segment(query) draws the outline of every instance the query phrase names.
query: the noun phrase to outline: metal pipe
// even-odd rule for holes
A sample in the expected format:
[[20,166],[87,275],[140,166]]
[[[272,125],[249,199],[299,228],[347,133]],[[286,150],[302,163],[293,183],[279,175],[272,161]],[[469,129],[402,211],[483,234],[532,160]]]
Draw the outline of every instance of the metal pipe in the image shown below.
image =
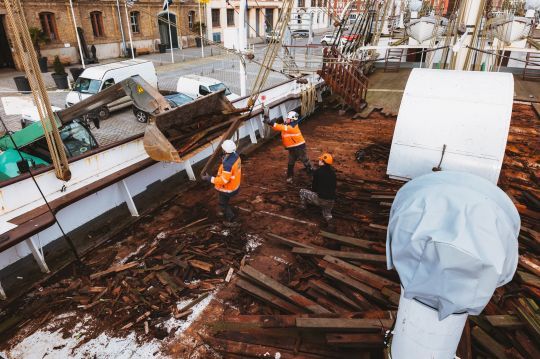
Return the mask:
[[117,13],[118,15],[120,29],[122,41],[123,49],[124,54],[125,54],[126,48],[125,36],[124,34],[122,22],[121,17],[121,13],[119,4],[119,0],[116,0]]
[[167,16],[168,20],[169,36],[170,45],[171,55],[171,60],[173,64],[174,62],[174,54],[172,40],[171,24],[170,17],[170,5],[171,4],[167,3]]
[[[247,0],[240,0],[239,18],[239,22],[240,26],[238,32],[238,41],[239,51],[241,54],[245,52],[247,42],[246,33],[245,19],[247,4]],[[245,61],[241,57],[239,68],[240,84],[240,88],[241,96],[247,96],[246,75]]]
[[74,11],[73,4],[72,0],[70,0],[70,8],[73,21],[74,24],[76,37],[78,45],[81,62],[83,69],[85,69],[84,55],[83,55],[81,43],[78,31],[77,24]]
[[127,8],[127,2],[124,3],[126,18],[126,23],[128,27],[128,31],[130,43],[131,53],[132,59],[135,59],[134,48],[132,38],[131,23]]

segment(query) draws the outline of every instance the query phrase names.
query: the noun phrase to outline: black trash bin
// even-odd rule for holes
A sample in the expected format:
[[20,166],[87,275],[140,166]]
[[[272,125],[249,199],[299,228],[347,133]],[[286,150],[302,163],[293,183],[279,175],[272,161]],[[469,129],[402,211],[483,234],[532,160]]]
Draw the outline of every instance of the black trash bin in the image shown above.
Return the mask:
[[76,81],[82,73],[85,70],[81,68],[70,68],[70,70],[69,70],[72,76],[74,81]]
[[38,63],[40,68],[41,73],[46,73],[48,72],[47,61],[47,57],[42,57],[38,59]]
[[195,39],[196,45],[197,47],[201,47],[202,45],[202,43],[201,38],[197,37]]
[[24,76],[18,76],[13,78],[16,85],[18,91],[24,93],[32,92],[31,91],[30,85],[28,79]]
[[136,48],[132,49],[133,48],[126,48],[126,57],[128,57],[132,58],[136,57]]
[[166,44],[158,44],[159,53],[164,53],[166,52],[166,48],[167,48]]

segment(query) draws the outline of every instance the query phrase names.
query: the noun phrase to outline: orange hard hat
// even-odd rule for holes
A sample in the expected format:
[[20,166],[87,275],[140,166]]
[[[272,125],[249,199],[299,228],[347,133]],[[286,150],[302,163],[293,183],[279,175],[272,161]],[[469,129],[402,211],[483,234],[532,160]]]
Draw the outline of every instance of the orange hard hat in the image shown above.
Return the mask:
[[329,165],[332,165],[333,163],[333,158],[331,154],[327,153],[323,153],[320,157],[319,155],[319,160],[320,160]]

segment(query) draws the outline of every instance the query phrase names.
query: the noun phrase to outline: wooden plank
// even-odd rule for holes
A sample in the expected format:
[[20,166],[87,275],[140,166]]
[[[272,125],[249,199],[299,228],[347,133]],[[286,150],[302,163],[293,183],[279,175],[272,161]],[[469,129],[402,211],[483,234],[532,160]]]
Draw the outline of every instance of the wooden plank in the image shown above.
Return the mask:
[[271,238],[276,240],[291,247],[315,248],[322,248],[311,244],[303,243],[288,239],[273,233],[267,233],[266,235]]
[[529,332],[534,335],[536,340],[540,343],[540,315],[537,313],[540,313],[540,309],[534,300],[527,298],[518,298],[518,302],[516,306],[518,316],[524,323]]
[[479,327],[475,325],[471,332],[474,339],[487,351],[497,359],[506,359],[508,358],[505,351],[504,347],[491,337],[483,330]]
[[390,328],[394,321],[390,319],[369,319],[331,318],[296,318],[296,327],[300,328],[309,329],[332,330],[334,331],[343,330],[366,331],[371,332],[383,331]]
[[230,316],[223,319],[223,323],[232,323],[249,324],[249,327],[255,328],[292,328],[296,326],[296,321],[297,315],[237,315],[233,316]]
[[371,286],[380,290],[386,286],[398,286],[398,284],[391,281],[383,277],[356,266],[337,258],[330,256],[326,256],[322,258],[325,261],[333,264],[345,270],[348,275]]
[[537,288],[540,288],[540,277],[537,276],[533,274],[528,273],[521,271],[518,270],[516,274],[519,278],[521,282],[527,285],[533,286]]
[[322,281],[320,280],[310,280],[309,283],[318,289],[339,300],[345,303],[351,307],[357,310],[362,310],[362,308],[353,301],[343,294],[343,293]]
[[400,294],[395,292],[392,290],[386,287],[381,290],[381,294],[387,298],[393,304],[397,306],[399,305],[400,298]]
[[456,356],[462,359],[473,359],[472,352],[471,334],[469,320],[467,320],[464,327],[456,353]]
[[376,224],[371,223],[370,225],[369,223],[369,227],[371,227],[371,228],[385,231],[387,230],[387,226]]
[[257,282],[266,287],[272,290],[276,293],[288,299],[292,302],[301,307],[304,308],[313,313],[320,314],[330,313],[331,312],[309,299],[305,297],[284,285],[283,285],[272,278],[258,271],[254,268],[246,264],[242,270],[242,272],[252,278]]
[[370,249],[376,242],[360,239],[354,237],[344,236],[324,231],[319,232],[323,237],[335,240],[342,243],[353,246],[366,249]]
[[368,254],[352,252],[340,251],[324,249],[320,249],[302,248],[295,247],[292,251],[293,253],[306,255],[319,256],[333,256],[333,257],[349,259],[357,261],[367,261],[372,262],[385,263],[386,259],[385,255],[380,255]]
[[257,344],[253,344],[221,339],[207,337],[203,337],[203,340],[215,350],[224,353],[240,355],[243,358],[249,358],[253,357],[258,358],[264,358],[266,357],[271,358],[292,359],[324,359],[325,357],[315,354],[297,353],[281,348]]
[[519,258],[519,265],[526,269],[527,269],[537,276],[539,276],[540,278],[540,265],[535,258],[530,258],[524,255],[520,255]]
[[188,262],[191,266],[199,269],[209,273],[210,272],[212,271],[213,265],[209,263],[203,261],[197,260],[189,260]]
[[326,343],[329,345],[342,347],[361,348],[382,348],[384,345],[384,334],[360,333],[327,333],[326,336]]
[[289,313],[295,314],[296,313],[303,313],[304,310],[282,299],[281,298],[254,285],[245,280],[239,278],[236,282],[237,286],[245,290],[256,297],[277,308]]
[[514,329],[519,329],[524,327],[524,323],[520,319],[519,317],[511,315],[486,315],[485,317],[492,326],[496,327]]
[[103,277],[104,276],[109,274],[114,273],[120,272],[125,270],[130,269],[140,264],[137,262],[131,262],[125,264],[113,266],[108,269],[104,271],[98,272],[90,275],[90,279],[92,280]]
[[185,312],[206,298],[209,294],[209,292],[202,294],[198,297],[183,307],[178,310],[179,313]]
[[380,292],[360,282],[355,280],[348,276],[335,270],[330,268],[326,268],[324,273],[328,276],[358,290],[364,294],[369,296],[380,301],[381,303],[386,304],[387,302],[386,298],[383,297]]

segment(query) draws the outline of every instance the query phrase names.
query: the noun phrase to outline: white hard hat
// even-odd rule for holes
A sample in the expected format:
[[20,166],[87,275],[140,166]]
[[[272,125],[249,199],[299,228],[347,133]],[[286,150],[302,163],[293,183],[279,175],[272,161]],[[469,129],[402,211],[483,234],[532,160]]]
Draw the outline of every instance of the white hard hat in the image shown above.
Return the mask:
[[287,118],[292,120],[294,121],[298,120],[299,116],[297,112],[293,111],[291,111],[287,114]]
[[231,140],[225,140],[222,144],[221,146],[223,150],[227,153],[232,153],[236,151],[236,144]]

